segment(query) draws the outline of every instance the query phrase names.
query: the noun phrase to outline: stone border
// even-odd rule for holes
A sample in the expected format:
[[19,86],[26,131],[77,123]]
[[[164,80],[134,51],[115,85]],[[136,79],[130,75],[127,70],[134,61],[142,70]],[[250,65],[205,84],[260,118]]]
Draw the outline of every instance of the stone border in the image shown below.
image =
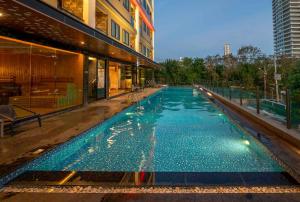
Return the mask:
[[273,187],[267,187],[265,186],[261,187],[257,186],[251,187],[245,187],[241,186],[231,187],[214,186],[210,187],[176,187],[172,188],[168,187],[161,187],[157,188],[155,187],[143,188],[145,187],[135,188],[106,187],[88,186],[73,186],[59,187],[55,186],[35,187],[24,187],[8,186],[1,190],[0,191],[5,193],[9,192],[20,193],[109,193],[113,194],[126,193],[132,193],[136,194],[143,193],[165,193],[163,194],[169,193],[173,194],[182,193],[186,194],[199,193],[205,194],[214,193],[231,193],[235,194],[242,193],[271,193],[275,194],[294,193],[300,193],[300,186],[288,187],[281,186]]

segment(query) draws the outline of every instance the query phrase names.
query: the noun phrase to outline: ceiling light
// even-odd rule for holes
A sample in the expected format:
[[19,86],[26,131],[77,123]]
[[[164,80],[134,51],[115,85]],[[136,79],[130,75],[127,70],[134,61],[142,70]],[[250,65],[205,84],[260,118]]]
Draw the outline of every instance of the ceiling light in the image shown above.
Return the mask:
[[96,58],[92,57],[88,57],[89,60],[92,61],[96,61]]
[[86,43],[82,41],[83,42],[79,42],[83,45]]
[[4,16],[2,15],[4,14],[0,12],[0,17]]

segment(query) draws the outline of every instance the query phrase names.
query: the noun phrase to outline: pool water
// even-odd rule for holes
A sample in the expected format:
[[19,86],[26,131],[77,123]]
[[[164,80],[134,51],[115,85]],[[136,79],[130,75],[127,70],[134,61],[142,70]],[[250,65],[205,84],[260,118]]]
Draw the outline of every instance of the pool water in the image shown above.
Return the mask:
[[236,125],[204,96],[194,89],[190,88],[166,88],[144,100],[140,103],[131,107],[85,133],[30,163],[26,167],[26,171],[97,171],[120,172],[239,172],[280,172],[284,169],[273,159],[265,147]]

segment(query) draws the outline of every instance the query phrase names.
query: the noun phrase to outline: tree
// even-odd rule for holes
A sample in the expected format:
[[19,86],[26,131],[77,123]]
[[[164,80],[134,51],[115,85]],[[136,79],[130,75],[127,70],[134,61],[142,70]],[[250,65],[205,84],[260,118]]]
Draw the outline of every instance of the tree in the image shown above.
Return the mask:
[[159,71],[162,73],[157,73],[164,77],[165,78],[161,80],[164,80],[167,84],[172,85],[193,84],[200,82],[201,79],[205,78],[205,75],[207,75],[204,63],[204,60],[199,58],[185,58],[181,61],[175,60],[167,60],[160,64],[164,67]]
[[262,54],[261,50],[258,48],[250,45],[248,46],[244,46],[239,49],[238,52],[237,57],[238,55],[238,62],[241,63],[246,63],[251,64],[255,63],[256,59],[260,57]]

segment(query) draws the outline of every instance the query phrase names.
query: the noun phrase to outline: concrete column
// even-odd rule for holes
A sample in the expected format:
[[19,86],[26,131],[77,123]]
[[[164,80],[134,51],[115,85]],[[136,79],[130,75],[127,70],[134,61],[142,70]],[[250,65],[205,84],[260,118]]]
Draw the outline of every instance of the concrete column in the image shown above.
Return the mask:
[[[152,58],[154,61],[155,55],[155,31],[152,31],[152,48],[153,46],[152,53]],[[154,1],[156,0],[152,0],[152,22],[154,27],[155,13],[155,8]]]
[[138,52],[140,52],[140,33],[141,35],[140,30],[140,19],[139,10],[137,7],[135,10],[135,28],[137,32],[135,43],[135,50]]
[[153,46],[152,51],[152,58],[150,59],[154,60],[155,56],[155,33],[153,30],[152,35],[152,48]]
[[137,75],[138,77],[138,67],[135,65],[133,65],[132,68],[132,84],[135,86],[137,86],[138,82],[137,79],[138,79]]
[[83,0],[83,16],[84,22],[90,26],[90,27],[95,28],[96,22],[96,0]]
[[109,82],[109,60],[107,59],[105,59],[105,98],[108,99],[109,97],[109,87],[110,89]]
[[86,106],[88,105],[88,81],[89,77],[88,79],[89,73],[89,63],[88,56],[85,55],[84,58],[83,77],[83,105]]

